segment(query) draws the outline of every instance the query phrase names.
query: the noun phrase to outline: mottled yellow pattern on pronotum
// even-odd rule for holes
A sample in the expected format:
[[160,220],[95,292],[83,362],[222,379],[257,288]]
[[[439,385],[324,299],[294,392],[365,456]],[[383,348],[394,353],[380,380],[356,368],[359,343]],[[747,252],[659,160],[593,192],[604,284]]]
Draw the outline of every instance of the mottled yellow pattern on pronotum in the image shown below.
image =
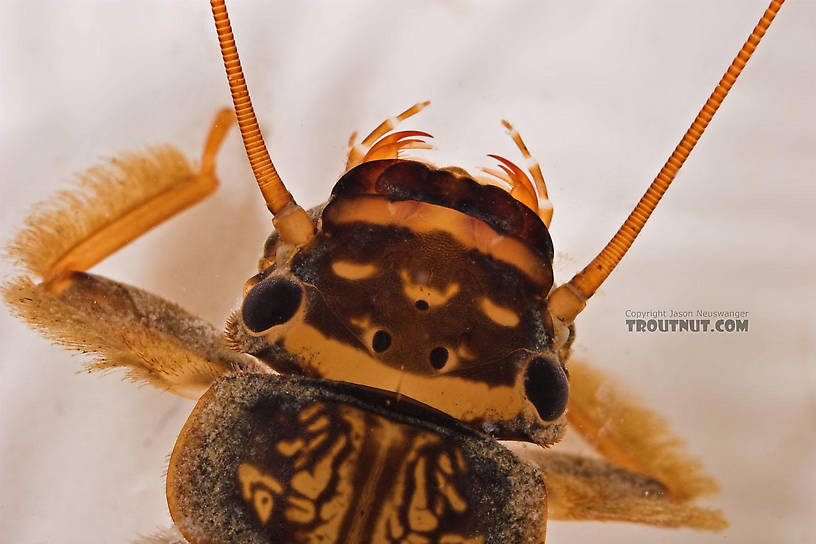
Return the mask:
[[[241,463],[238,468],[238,479],[241,485],[243,499],[252,504],[261,523],[266,523],[271,515],[275,501],[273,493],[278,494],[282,493],[283,489],[279,481],[273,477],[262,473],[260,470],[248,463]],[[261,483],[266,489],[255,486]]]
[[[297,460],[310,460],[286,481],[287,470],[276,463],[264,468],[247,461],[240,464],[237,473],[243,498],[262,524],[266,526],[274,514],[296,527],[294,534],[303,542],[317,536],[339,542],[343,536],[354,539],[372,535],[376,542],[440,542],[478,544],[484,539],[467,537],[452,533],[438,534],[447,516],[465,514],[469,507],[454,479],[467,477],[468,467],[458,447],[447,445],[439,436],[425,432],[407,433],[404,425],[385,422],[368,428],[358,409],[344,408],[332,415],[321,402],[303,408],[298,418],[306,426],[303,439],[280,441],[275,450],[290,453]],[[372,456],[363,464],[360,455],[364,440]],[[384,477],[393,478],[384,496],[378,483]],[[332,431],[341,420],[346,426],[342,435]],[[329,499],[321,495],[331,487],[333,481],[338,483]],[[316,444],[330,444],[317,455],[314,450]],[[341,455],[341,451],[348,453],[350,447],[352,455]],[[296,450],[291,447],[296,444],[302,447]]]
[[332,447],[327,455],[316,461],[313,470],[302,470],[298,472],[292,477],[291,484],[293,489],[306,497],[314,500],[327,485],[332,475],[332,463],[343,447],[345,447],[347,439],[342,435]]
[[[443,534],[436,540],[429,539],[427,534],[437,530],[445,514],[451,511],[461,514],[467,511],[468,507],[451,478],[454,474],[454,468],[449,454],[445,452],[431,453],[429,449],[440,444],[439,437],[426,434],[420,434],[415,436],[405,451],[404,467],[413,466],[413,470],[401,470],[392,484],[392,491],[382,506],[382,514],[372,535],[375,542],[443,542],[453,544],[481,544],[485,541],[482,536],[468,537],[453,533]],[[467,474],[467,465],[458,466],[460,478]],[[453,448],[454,456],[464,458],[458,448]],[[434,481],[429,483],[427,475],[431,471],[434,475]],[[432,498],[428,493],[429,489],[438,490]],[[403,523],[401,519],[407,519],[407,525]]]
[[291,457],[293,455],[298,451],[304,447],[305,441],[301,438],[297,438],[297,439],[285,441],[281,441],[276,444],[276,448],[278,452],[287,457]]

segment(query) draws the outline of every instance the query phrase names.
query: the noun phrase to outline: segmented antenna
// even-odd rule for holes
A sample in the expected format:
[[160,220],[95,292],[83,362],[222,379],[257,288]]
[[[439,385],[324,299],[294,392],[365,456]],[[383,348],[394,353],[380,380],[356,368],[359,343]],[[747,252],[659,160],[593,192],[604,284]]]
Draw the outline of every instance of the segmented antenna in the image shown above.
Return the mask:
[[694,147],[775,17],[784,0],[775,0],[771,3],[678,145],[636,206],[615,235],[597,257],[567,283],[554,290],[547,301],[552,315],[567,323],[571,322],[584,307],[587,299],[594,294],[627,252]]
[[282,238],[289,243],[302,244],[313,237],[313,226],[306,213],[294,200],[279,176],[272,162],[264,142],[252,104],[243,73],[224,0],[211,0],[211,6],[223,59],[240,130],[250,164],[268,209],[275,215],[275,223]]

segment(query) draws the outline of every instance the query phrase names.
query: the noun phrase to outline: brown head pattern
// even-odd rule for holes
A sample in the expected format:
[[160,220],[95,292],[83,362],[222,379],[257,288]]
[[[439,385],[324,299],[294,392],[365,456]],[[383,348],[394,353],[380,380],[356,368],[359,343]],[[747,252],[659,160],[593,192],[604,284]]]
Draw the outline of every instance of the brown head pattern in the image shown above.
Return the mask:
[[546,307],[546,296],[552,286],[553,247],[547,228],[536,213],[500,187],[480,183],[459,169],[437,169],[412,160],[390,159],[364,162],[342,176],[316,221],[317,234],[309,243],[290,251],[273,235],[258,275],[249,281],[239,319],[233,323],[232,336],[247,339],[237,344],[283,372],[360,384],[390,391],[432,406],[500,438],[516,438],[547,445],[558,439],[568,394],[566,371],[557,355],[553,325]]

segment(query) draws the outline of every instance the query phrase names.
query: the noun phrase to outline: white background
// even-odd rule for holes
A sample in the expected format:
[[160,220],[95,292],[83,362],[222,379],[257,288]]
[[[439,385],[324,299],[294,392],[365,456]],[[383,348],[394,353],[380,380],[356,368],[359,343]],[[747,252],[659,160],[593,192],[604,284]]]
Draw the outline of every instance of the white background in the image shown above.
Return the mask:
[[[488,165],[487,152],[519,158],[498,122],[504,116],[515,123],[542,164],[556,209],[551,233],[557,249],[556,278],[564,282],[598,251],[639,198],[766,7],[765,0],[626,2],[483,2],[414,0],[354,2],[234,2],[230,9],[251,92],[278,169],[299,201],[308,207],[324,200],[343,167],[346,140],[353,129],[366,130],[418,100],[432,99],[435,104],[406,126],[434,133],[440,164]],[[816,1],[787,4],[639,241],[578,321],[578,354],[607,369],[667,418],[721,483],[724,491],[707,503],[725,509],[733,527],[721,534],[671,531],[617,523],[550,523],[548,542],[797,543],[814,541],[816,378],[814,355],[815,157]],[[230,102],[207,1],[5,1],[0,21],[0,210],[0,234],[7,239],[24,218],[28,206],[67,184],[73,174],[116,152],[169,142],[196,158],[214,112]],[[0,336],[0,541],[19,543],[125,542],[169,524],[162,481],[167,457],[193,402],[107,377],[76,374],[82,360],[53,347],[3,312]],[[93,270],[167,296],[218,324],[239,301],[242,282],[251,275],[270,224],[234,132],[220,155],[221,188],[215,196],[140,239]],[[625,330],[626,309],[749,310],[748,334],[631,334]]]

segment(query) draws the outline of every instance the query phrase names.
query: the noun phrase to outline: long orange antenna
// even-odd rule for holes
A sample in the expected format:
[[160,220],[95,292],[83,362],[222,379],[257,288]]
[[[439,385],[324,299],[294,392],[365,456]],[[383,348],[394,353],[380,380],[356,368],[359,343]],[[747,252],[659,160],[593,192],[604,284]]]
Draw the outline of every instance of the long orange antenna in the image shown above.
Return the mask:
[[283,240],[298,245],[305,243],[313,236],[313,225],[305,211],[296,203],[279,176],[272,162],[262,136],[247,88],[224,0],[211,0],[211,6],[235,110],[241,134],[250,164],[268,209],[275,215],[275,224]]
[[784,0],[775,0],[771,3],[678,145],[627,219],[611,240],[592,262],[566,284],[560,286],[549,295],[548,304],[551,314],[566,323],[572,322],[577,315],[586,306],[586,300],[594,294],[627,252],[694,147],[775,17]]

